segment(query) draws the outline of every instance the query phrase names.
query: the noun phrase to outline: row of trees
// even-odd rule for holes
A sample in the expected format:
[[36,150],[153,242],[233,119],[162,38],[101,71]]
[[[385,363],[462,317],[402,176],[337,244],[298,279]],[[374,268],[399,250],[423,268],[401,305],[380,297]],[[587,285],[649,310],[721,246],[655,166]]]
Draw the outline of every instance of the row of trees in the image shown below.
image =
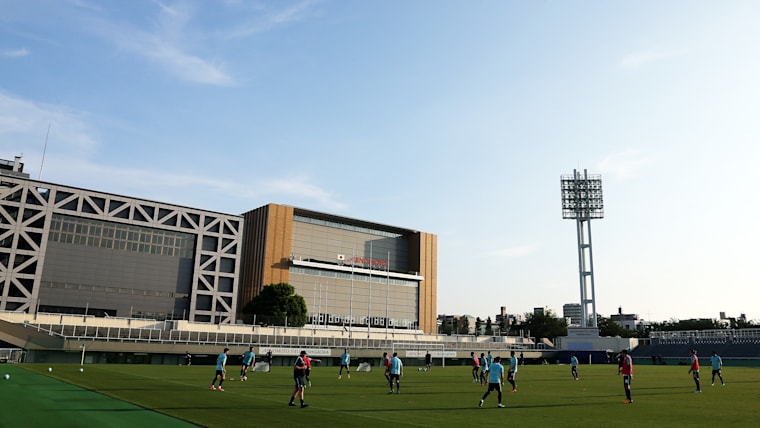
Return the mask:
[[[308,311],[304,298],[296,293],[294,287],[286,283],[265,285],[260,293],[243,307],[242,311],[245,323],[254,323],[254,315],[256,323],[297,327],[303,327],[308,320]],[[550,309],[542,313],[527,314],[525,322],[514,325],[507,325],[505,318],[494,324],[489,316],[485,321],[478,317],[475,321],[475,330],[477,335],[483,330],[485,335],[522,335],[540,338],[554,338],[568,335],[566,319],[558,317]],[[632,330],[622,327],[607,317],[596,315],[600,336],[641,337],[648,337],[651,331],[703,330],[729,328],[735,329],[760,327],[752,321],[740,319],[731,319],[729,326],[713,319],[679,320],[673,319],[659,323],[652,323],[640,329]],[[443,322],[438,329],[438,334],[469,334],[470,328],[468,317],[453,317],[451,322]]]
[[[726,325],[717,320],[708,319],[686,320],[673,319],[659,323],[652,323],[640,329],[632,330],[622,327],[611,319],[597,314],[597,325],[601,336],[637,337],[642,338],[648,337],[650,332],[655,331],[702,330],[731,328],[735,329],[760,327],[751,320],[733,319]],[[505,320],[498,324],[494,324],[489,316],[484,323],[479,317],[475,321],[475,328],[476,334],[483,330],[485,335],[526,335],[539,338],[553,338],[567,335],[567,321],[549,310],[542,313],[527,314],[524,322],[509,326],[505,325]],[[467,317],[454,318],[453,323],[442,323],[438,330],[439,334],[469,334],[469,322]]]

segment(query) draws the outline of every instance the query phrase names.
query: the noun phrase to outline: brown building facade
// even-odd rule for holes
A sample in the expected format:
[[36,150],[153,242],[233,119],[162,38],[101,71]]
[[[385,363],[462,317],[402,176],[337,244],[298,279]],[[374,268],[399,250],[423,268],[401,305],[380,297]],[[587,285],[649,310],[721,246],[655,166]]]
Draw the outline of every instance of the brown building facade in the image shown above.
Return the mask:
[[276,204],[270,204],[245,213],[239,308],[243,306],[260,292],[264,285],[283,282],[291,284],[306,301],[310,324],[341,325],[350,328],[391,328],[420,329],[427,333],[436,333],[437,273],[437,236],[433,234]]

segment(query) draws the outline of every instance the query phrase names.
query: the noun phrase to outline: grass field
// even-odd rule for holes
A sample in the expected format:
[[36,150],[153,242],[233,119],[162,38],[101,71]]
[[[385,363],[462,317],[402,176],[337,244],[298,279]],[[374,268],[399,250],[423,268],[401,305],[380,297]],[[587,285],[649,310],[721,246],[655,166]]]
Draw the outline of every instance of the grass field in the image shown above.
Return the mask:
[[727,386],[710,386],[710,368],[702,370],[702,394],[695,394],[693,382],[685,366],[637,366],[633,386],[634,404],[623,404],[624,395],[621,378],[613,365],[580,366],[580,381],[572,381],[569,366],[523,366],[518,373],[518,393],[510,393],[506,383],[504,397],[507,408],[497,409],[497,397],[493,392],[482,409],[476,406],[485,388],[471,382],[469,367],[435,368],[426,374],[408,366],[402,379],[401,394],[388,395],[382,372],[353,373],[350,379],[337,380],[337,368],[316,366],[312,373],[312,387],[306,390],[307,409],[287,406],[292,387],[292,369],[276,366],[271,373],[252,373],[246,383],[237,380],[237,366],[230,367],[224,392],[210,391],[208,387],[214,374],[214,366],[87,365],[81,374],[76,365],[0,365],[0,374],[9,373],[12,378],[0,381],[0,426],[108,427],[143,426],[179,427],[192,425],[226,427],[253,424],[258,426],[465,427],[517,424],[521,427],[596,426],[629,425],[663,427],[691,426],[756,427],[760,418],[760,368],[728,367],[723,370]]

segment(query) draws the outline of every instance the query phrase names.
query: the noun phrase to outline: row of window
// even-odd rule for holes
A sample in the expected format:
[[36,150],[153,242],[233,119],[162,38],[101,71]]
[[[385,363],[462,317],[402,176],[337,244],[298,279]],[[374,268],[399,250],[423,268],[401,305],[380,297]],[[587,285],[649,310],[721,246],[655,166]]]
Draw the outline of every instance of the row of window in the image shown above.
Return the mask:
[[291,266],[288,270],[292,273],[306,275],[323,277],[358,281],[363,282],[369,282],[381,284],[386,284],[418,288],[419,283],[416,281],[394,278],[387,276],[370,276],[365,274],[337,271],[323,270],[297,266]]
[[55,214],[51,222],[49,241],[127,251],[183,258],[193,258],[195,251],[195,238],[189,234],[134,226]]
[[188,294],[155,290],[149,290],[120,287],[113,287],[93,285],[65,283],[50,281],[41,281],[40,285],[47,288],[83,291],[102,292],[116,294],[135,295],[170,298],[186,298],[191,296]]
[[361,232],[379,236],[394,238],[398,238],[404,236],[401,234],[395,233],[359,226],[340,223],[326,220],[294,215],[294,221],[324,226],[356,232]]

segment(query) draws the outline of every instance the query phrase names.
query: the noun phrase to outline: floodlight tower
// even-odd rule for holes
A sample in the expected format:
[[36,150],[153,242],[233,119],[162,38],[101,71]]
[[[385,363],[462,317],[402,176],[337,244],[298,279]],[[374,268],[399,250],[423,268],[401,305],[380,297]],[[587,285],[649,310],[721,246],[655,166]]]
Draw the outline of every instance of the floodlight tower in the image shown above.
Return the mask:
[[593,265],[591,234],[591,219],[600,219],[604,217],[601,175],[589,175],[584,168],[583,175],[575,169],[572,175],[561,175],[562,209],[563,219],[576,219],[579,265],[580,289],[582,319],[581,328],[597,328],[597,318],[595,300]]

